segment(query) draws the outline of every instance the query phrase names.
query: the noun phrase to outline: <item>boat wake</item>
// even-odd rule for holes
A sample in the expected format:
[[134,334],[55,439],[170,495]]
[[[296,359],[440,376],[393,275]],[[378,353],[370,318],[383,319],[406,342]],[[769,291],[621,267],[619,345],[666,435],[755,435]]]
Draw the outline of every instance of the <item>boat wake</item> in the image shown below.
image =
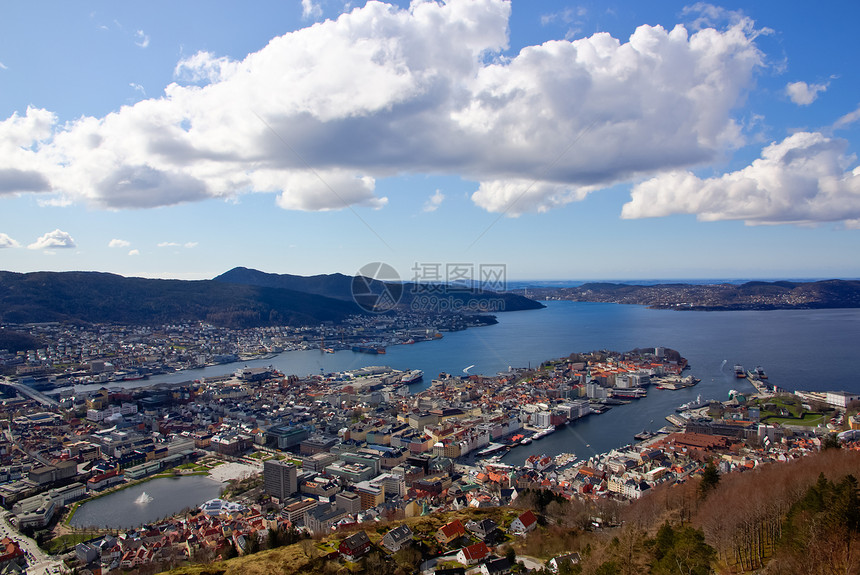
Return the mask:
[[142,492],[134,501],[138,505],[145,505],[153,501],[153,497],[147,494],[146,492]]

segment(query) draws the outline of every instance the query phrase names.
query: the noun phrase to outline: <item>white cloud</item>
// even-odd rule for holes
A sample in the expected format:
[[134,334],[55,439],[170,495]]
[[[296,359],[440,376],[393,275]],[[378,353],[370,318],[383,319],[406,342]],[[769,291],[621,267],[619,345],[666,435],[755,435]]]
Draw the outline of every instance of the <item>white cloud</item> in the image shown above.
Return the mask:
[[133,83],[129,83],[129,86],[133,88],[136,91],[140,92],[144,97],[146,96],[146,92],[143,86],[132,82]]
[[147,48],[150,42],[149,35],[145,34],[143,30],[137,30],[135,33],[135,44],[139,47],[143,48]]
[[24,131],[24,148],[7,145],[2,136],[4,123],[23,124],[17,115],[0,124],[0,145],[14,154],[0,154],[0,191],[53,191],[57,201],[85,202],[101,208],[148,208],[256,192],[275,193],[277,206],[298,210],[331,210],[352,206],[383,207],[388,199],[376,195],[376,180],[402,173],[456,174],[479,183],[473,198],[484,209],[512,214],[549,209],[584,197],[591,190],[713,160],[744,141],[731,112],[742,102],[762,61],[751,22],[737,16],[727,29],[706,28],[692,35],[683,27],[640,26],[625,43],[603,32],[574,41],[551,41],[505,57],[511,3],[504,0],[450,0],[446,3],[413,2],[407,10],[374,1],[341,16],[276,38],[259,51],[237,61],[201,52],[176,64],[177,83],[168,85],[162,97],[145,99],[102,117],[83,117],[62,126],[45,110],[28,110],[27,121],[49,120],[47,136],[35,127]]
[[423,207],[423,212],[432,212],[436,211],[443,201],[445,197],[441,190],[437,189],[433,195],[426,201]]
[[0,62],[0,69],[7,70],[8,68],[4,63]]
[[129,257],[130,256],[135,256],[140,255],[140,251],[137,249],[133,249],[128,252]]
[[164,241],[166,242],[161,242],[156,245],[160,248],[171,247],[183,247],[187,249],[191,249],[199,245],[199,242],[187,242],[183,244],[176,242],[172,242]]
[[174,76],[177,80],[189,83],[213,83],[230,76],[237,68],[237,63],[225,57],[217,57],[209,52],[201,51],[179,61],[174,69]]
[[817,98],[820,92],[824,92],[827,88],[827,84],[808,84],[802,81],[787,84],[786,88],[786,92],[792,102],[798,105],[805,106],[812,104]]
[[302,15],[303,19],[314,19],[318,18],[322,16],[322,10],[319,4],[314,2],[313,0],[301,0],[302,10]]
[[6,234],[1,232],[0,233],[0,249],[7,248],[15,248],[20,247],[20,244],[15,240]]
[[843,129],[860,120],[860,105],[858,108],[851,112],[842,116],[833,124],[832,129]]
[[120,239],[111,239],[107,247],[113,248],[117,248],[126,247],[130,246],[130,242]]
[[65,248],[73,248],[77,246],[70,234],[59,229],[53,231],[45,234],[39,238],[33,243],[27,246],[30,249],[42,249]]
[[860,220],[860,167],[856,167],[856,158],[845,153],[847,141],[830,138],[820,133],[798,132],[777,143],[765,147],[760,158],[741,170],[712,178],[702,179],[689,172],[679,171],[659,176],[636,185],[631,192],[631,201],[623,207],[622,218],[659,217],[674,214],[696,214],[700,220],[743,220],[750,224],[785,223],[807,224],[822,222]]

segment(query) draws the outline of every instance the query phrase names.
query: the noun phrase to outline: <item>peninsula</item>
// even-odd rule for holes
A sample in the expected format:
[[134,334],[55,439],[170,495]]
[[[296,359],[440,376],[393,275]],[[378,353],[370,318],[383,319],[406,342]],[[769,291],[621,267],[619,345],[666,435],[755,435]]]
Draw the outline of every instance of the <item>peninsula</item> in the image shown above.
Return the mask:
[[854,308],[860,307],[860,280],[826,280],[811,282],[799,282],[779,281],[774,282],[752,281],[741,284],[724,283],[703,285],[676,283],[649,285],[636,285],[617,283],[585,283],[576,287],[542,287],[514,290],[514,293],[527,293],[529,297],[540,300],[560,300],[644,305],[656,309],[694,310],[705,311],[798,309]]

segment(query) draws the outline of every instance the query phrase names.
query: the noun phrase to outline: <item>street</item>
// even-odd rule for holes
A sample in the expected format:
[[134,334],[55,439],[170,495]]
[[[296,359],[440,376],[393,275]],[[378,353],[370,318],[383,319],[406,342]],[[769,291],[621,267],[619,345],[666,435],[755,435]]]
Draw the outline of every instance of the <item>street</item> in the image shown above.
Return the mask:
[[4,513],[0,522],[0,538],[8,537],[17,542],[26,555],[27,563],[27,573],[33,575],[54,575],[65,572],[64,567],[62,562],[44,553],[38,546],[34,540],[26,537],[17,531],[8,521],[8,514]]

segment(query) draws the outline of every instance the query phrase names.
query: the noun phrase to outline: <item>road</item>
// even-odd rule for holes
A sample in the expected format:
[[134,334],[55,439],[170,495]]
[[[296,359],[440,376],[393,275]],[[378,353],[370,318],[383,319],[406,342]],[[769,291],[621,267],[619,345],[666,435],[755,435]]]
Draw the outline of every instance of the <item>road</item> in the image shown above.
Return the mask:
[[0,379],[0,384],[8,386],[14,389],[20,394],[25,395],[47,407],[54,408],[58,407],[59,403],[55,400],[25,385],[11,382],[7,379]]
[[8,537],[16,541],[21,548],[25,552],[27,559],[27,569],[26,571],[28,575],[53,575],[65,572],[65,568],[62,562],[58,559],[46,554],[41,550],[33,539],[26,537],[17,531],[8,521],[8,514],[4,513],[0,522],[0,537]]

